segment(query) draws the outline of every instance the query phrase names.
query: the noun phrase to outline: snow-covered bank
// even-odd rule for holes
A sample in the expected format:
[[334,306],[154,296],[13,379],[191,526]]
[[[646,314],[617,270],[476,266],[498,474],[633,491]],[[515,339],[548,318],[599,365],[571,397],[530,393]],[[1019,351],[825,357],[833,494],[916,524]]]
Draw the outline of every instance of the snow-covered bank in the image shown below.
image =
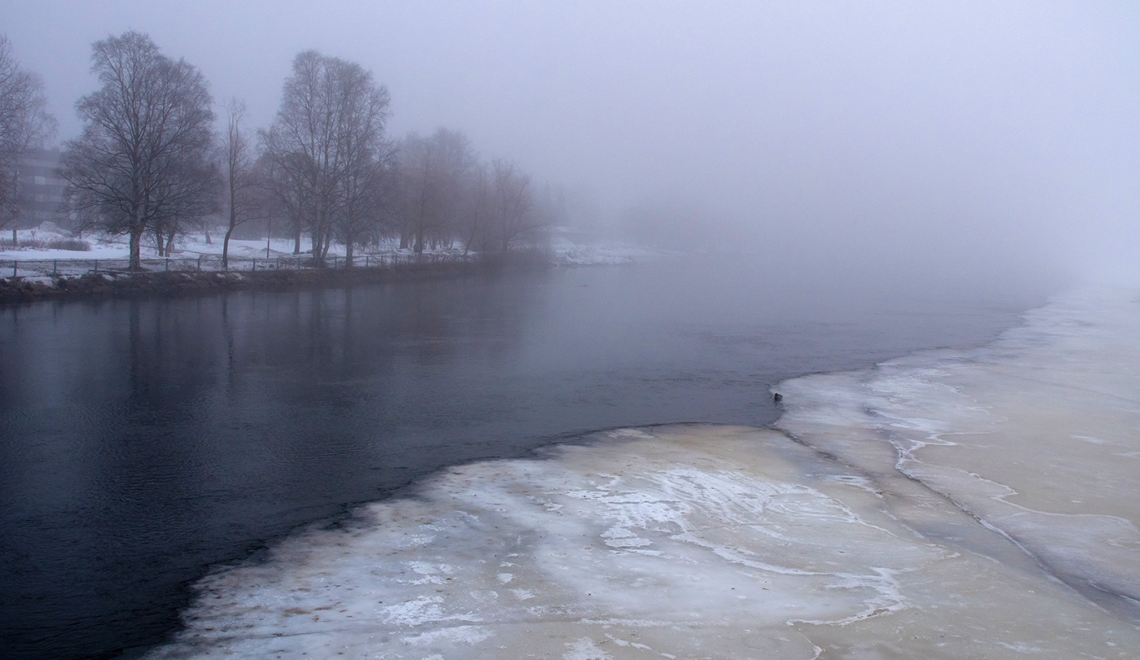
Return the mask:
[[[95,233],[82,240],[71,237],[51,223],[44,223],[40,228],[18,231],[18,246],[0,249],[0,302],[25,302],[49,298],[78,297],[118,293],[211,291],[220,288],[245,288],[263,284],[276,287],[299,283],[374,281],[392,279],[385,273],[345,275],[299,274],[312,268],[311,254],[293,254],[295,243],[292,239],[230,240],[228,265],[222,264],[222,242],[216,235],[208,243],[204,234],[183,235],[168,255],[161,257],[144,241],[140,254],[143,276],[127,276],[130,249],[125,237]],[[498,264],[557,267],[632,264],[640,260],[658,258],[666,253],[615,243],[589,241],[579,245],[562,232],[555,232],[549,246],[512,251],[509,255],[467,253],[452,246],[438,246],[418,254],[390,239],[355,251],[355,270],[382,269],[440,270],[444,265],[455,265],[454,272],[472,272],[481,269],[480,262],[493,269]],[[345,246],[332,244],[325,264],[334,271],[345,265]],[[51,248],[51,244],[65,241],[88,249]]]
[[[0,249],[0,265],[5,261],[115,259],[129,259],[129,245],[126,237],[95,233],[85,235],[85,239],[92,249],[82,251],[21,247]],[[239,259],[287,257],[294,254],[295,240],[288,238],[275,238],[268,240],[262,239],[231,239],[229,246],[229,256]],[[222,237],[214,233],[208,243],[204,234],[196,233],[179,236],[170,256],[176,259],[193,259],[199,256],[218,257],[223,253]],[[49,227],[33,230],[22,230],[17,234],[22,244],[67,237],[65,232],[52,231]],[[362,257],[367,254],[384,255],[398,254],[405,255],[414,254],[411,250],[400,250],[393,241],[384,241],[379,246],[356,250],[356,254]],[[159,258],[151,237],[145,237],[140,247],[142,259]],[[335,243],[329,249],[329,256],[345,257],[345,247]],[[302,250],[309,248],[307,238],[302,243]]]
[[368,505],[343,527],[307,530],[275,546],[266,561],[220,569],[201,582],[183,633],[152,656],[455,658],[551,657],[556,658],[800,658],[1131,657],[1140,642],[1132,599],[1138,555],[1135,466],[1140,457],[1140,345],[1140,306],[1133,292],[1088,291],[1058,299],[1027,317],[1027,324],[981,350],[923,352],[867,371],[806,377],[781,384],[788,411],[779,424],[805,445],[778,431],[703,425],[631,429],[597,434],[586,445],[555,448],[547,459],[485,462],[451,469],[422,484],[414,496]]
[[555,233],[550,240],[550,249],[554,263],[561,266],[624,265],[665,256],[670,253],[638,246],[615,242],[576,242],[563,234]]
[[[551,232],[549,244],[545,249],[554,265],[565,266],[620,265],[663,256],[669,253],[616,241],[605,241],[591,237],[587,240],[556,229]],[[0,246],[0,270],[7,262],[99,260],[124,260],[129,258],[129,247],[126,237],[92,233],[83,239],[91,248],[85,251],[34,247]],[[229,255],[236,259],[268,259],[292,257],[295,247],[295,240],[287,238],[268,239],[230,239]],[[207,243],[204,233],[180,235],[170,256],[178,261],[200,257],[220,257],[223,248],[221,236],[215,233]],[[355,253],[358,258],[402,257],[409,258],[416,254],[410,249],[400,248],[397,239],[386,239],[374,246],[357,247]],[[46,222],[44,227],[18,231],[18,240],[24,245],[71,238],[68,233]],[[463,254],[462,246],[440,246],[427,249],[425,254],[452,255]],[[143,259],[154,259],[160,257],[151,240],[144,240],[140,250]],[[346,253],[345,246],[334,242],[329,250],[329,256],[343,258]],[[309,246],[307,237],[302,242],[302,251]]]
[[121,271],[101,271],[67,275],[53,275],[0,279],[0,303],[23,303],[51,299],[69,299],[111,296],[162,296],[206,294],[239,289],[283,290],[364,284],[415,281],[466,276],[516,267],[527,268],[527,263],[511,264],[456,260],[411,260],[397,264],[389,263],[383,266],[351,268],[286,268],[264,267],[260,270],[194,271],[192,262],[189,270],[154,271],[137,273]]

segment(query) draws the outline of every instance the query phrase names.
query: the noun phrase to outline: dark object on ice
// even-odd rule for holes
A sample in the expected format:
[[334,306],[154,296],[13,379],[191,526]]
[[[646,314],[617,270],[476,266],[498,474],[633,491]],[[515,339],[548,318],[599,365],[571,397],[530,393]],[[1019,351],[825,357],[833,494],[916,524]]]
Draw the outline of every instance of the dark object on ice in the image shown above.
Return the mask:
[[774,393],[773,400],[778,403],[778,402],[782,401],[783,397],[782,394],[778,393]]

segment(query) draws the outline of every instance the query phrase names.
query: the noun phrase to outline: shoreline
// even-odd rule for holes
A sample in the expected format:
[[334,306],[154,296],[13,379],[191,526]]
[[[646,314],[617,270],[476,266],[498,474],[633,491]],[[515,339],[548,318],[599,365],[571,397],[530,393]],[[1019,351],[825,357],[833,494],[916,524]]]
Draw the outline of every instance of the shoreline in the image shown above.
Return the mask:
[[53,278],[51,284],[21,277],[0,279],[0,307],[54,300],[67,300],[205,295],[240,290],[284,291],[350,285],[432,280],[515,271],[534,271],[557,267],[552,264],[524,257],[490,260],[413,263],[394,266],[289,270],[188,272],[184,271],[154,272],[103,271],[87,273],[77,277],[62,276]]

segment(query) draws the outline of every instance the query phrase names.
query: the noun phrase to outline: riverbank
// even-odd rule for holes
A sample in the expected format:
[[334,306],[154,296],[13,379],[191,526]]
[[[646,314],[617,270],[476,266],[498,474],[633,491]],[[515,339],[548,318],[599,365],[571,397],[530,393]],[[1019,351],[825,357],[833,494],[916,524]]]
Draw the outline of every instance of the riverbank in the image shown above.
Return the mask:
[[[222,244],[199,235],[181,236],[177,249],[163,256],[144,246],[141,255],[143,273],[128,273],[129,247],[124,237],[99,234],[89,236],[87,240],[77,240],[48,222],[35,229],[19,231],[18,242],[0,241],[0,304],[110,296],[183,295],[241,289],[278,290],[459,276],[513,269],[539,270],[549,268],[628,264],[677,254],[601,239],[595,236],[579,236],[555,227],[547,245],[520,248],[505,255],[466,254],[447,246],[417,254],[388,239],[356,256],[354,268],[345,269],[346,253],[343,245],[333,245],[326,258],[326,268],[311,268],[312,253],[296,253],[293,239],[230,240],[228,269],[222,265]],[[59,247],[69,240],[73,245]]]
[[96,271],[74,276],[36,277],[12,277],[0,279],[0,305],[52,300],[89,298],[194,295],[246,289],[281,290],[342,286],[356,284],[435,279],[501,272],[505,270],[538,270],[554,267],[553,263],[536,254],[516,253],[508,258],[412,262],[378,267],[281,269],[201,272],[189,271]]

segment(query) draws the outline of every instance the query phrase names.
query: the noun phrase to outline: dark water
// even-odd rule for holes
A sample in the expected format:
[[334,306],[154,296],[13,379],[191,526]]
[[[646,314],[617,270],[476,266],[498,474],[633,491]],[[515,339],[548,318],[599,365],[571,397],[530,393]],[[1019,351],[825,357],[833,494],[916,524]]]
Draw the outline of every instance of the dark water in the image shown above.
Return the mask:
[[912,294],[902,286],[864,287],[841,281],[813,288],[748,266],[697,259],[651,264],[289,293],[245,292],[206,298],[52,303],[0,309],[0,644],[4,657],[106,658],[159,641],[175,626],[190,584],[214,563],[239,559],[299,525],[336,516],[353,503],[376,499],[442,466],[482,458],[517,456],[541,445],[600,428],[682,421],[767,424],[777,416],[768,389],[780,380],[807,372],[858,368],[914,349],[985,342],[1042,299],[1043,291]]

